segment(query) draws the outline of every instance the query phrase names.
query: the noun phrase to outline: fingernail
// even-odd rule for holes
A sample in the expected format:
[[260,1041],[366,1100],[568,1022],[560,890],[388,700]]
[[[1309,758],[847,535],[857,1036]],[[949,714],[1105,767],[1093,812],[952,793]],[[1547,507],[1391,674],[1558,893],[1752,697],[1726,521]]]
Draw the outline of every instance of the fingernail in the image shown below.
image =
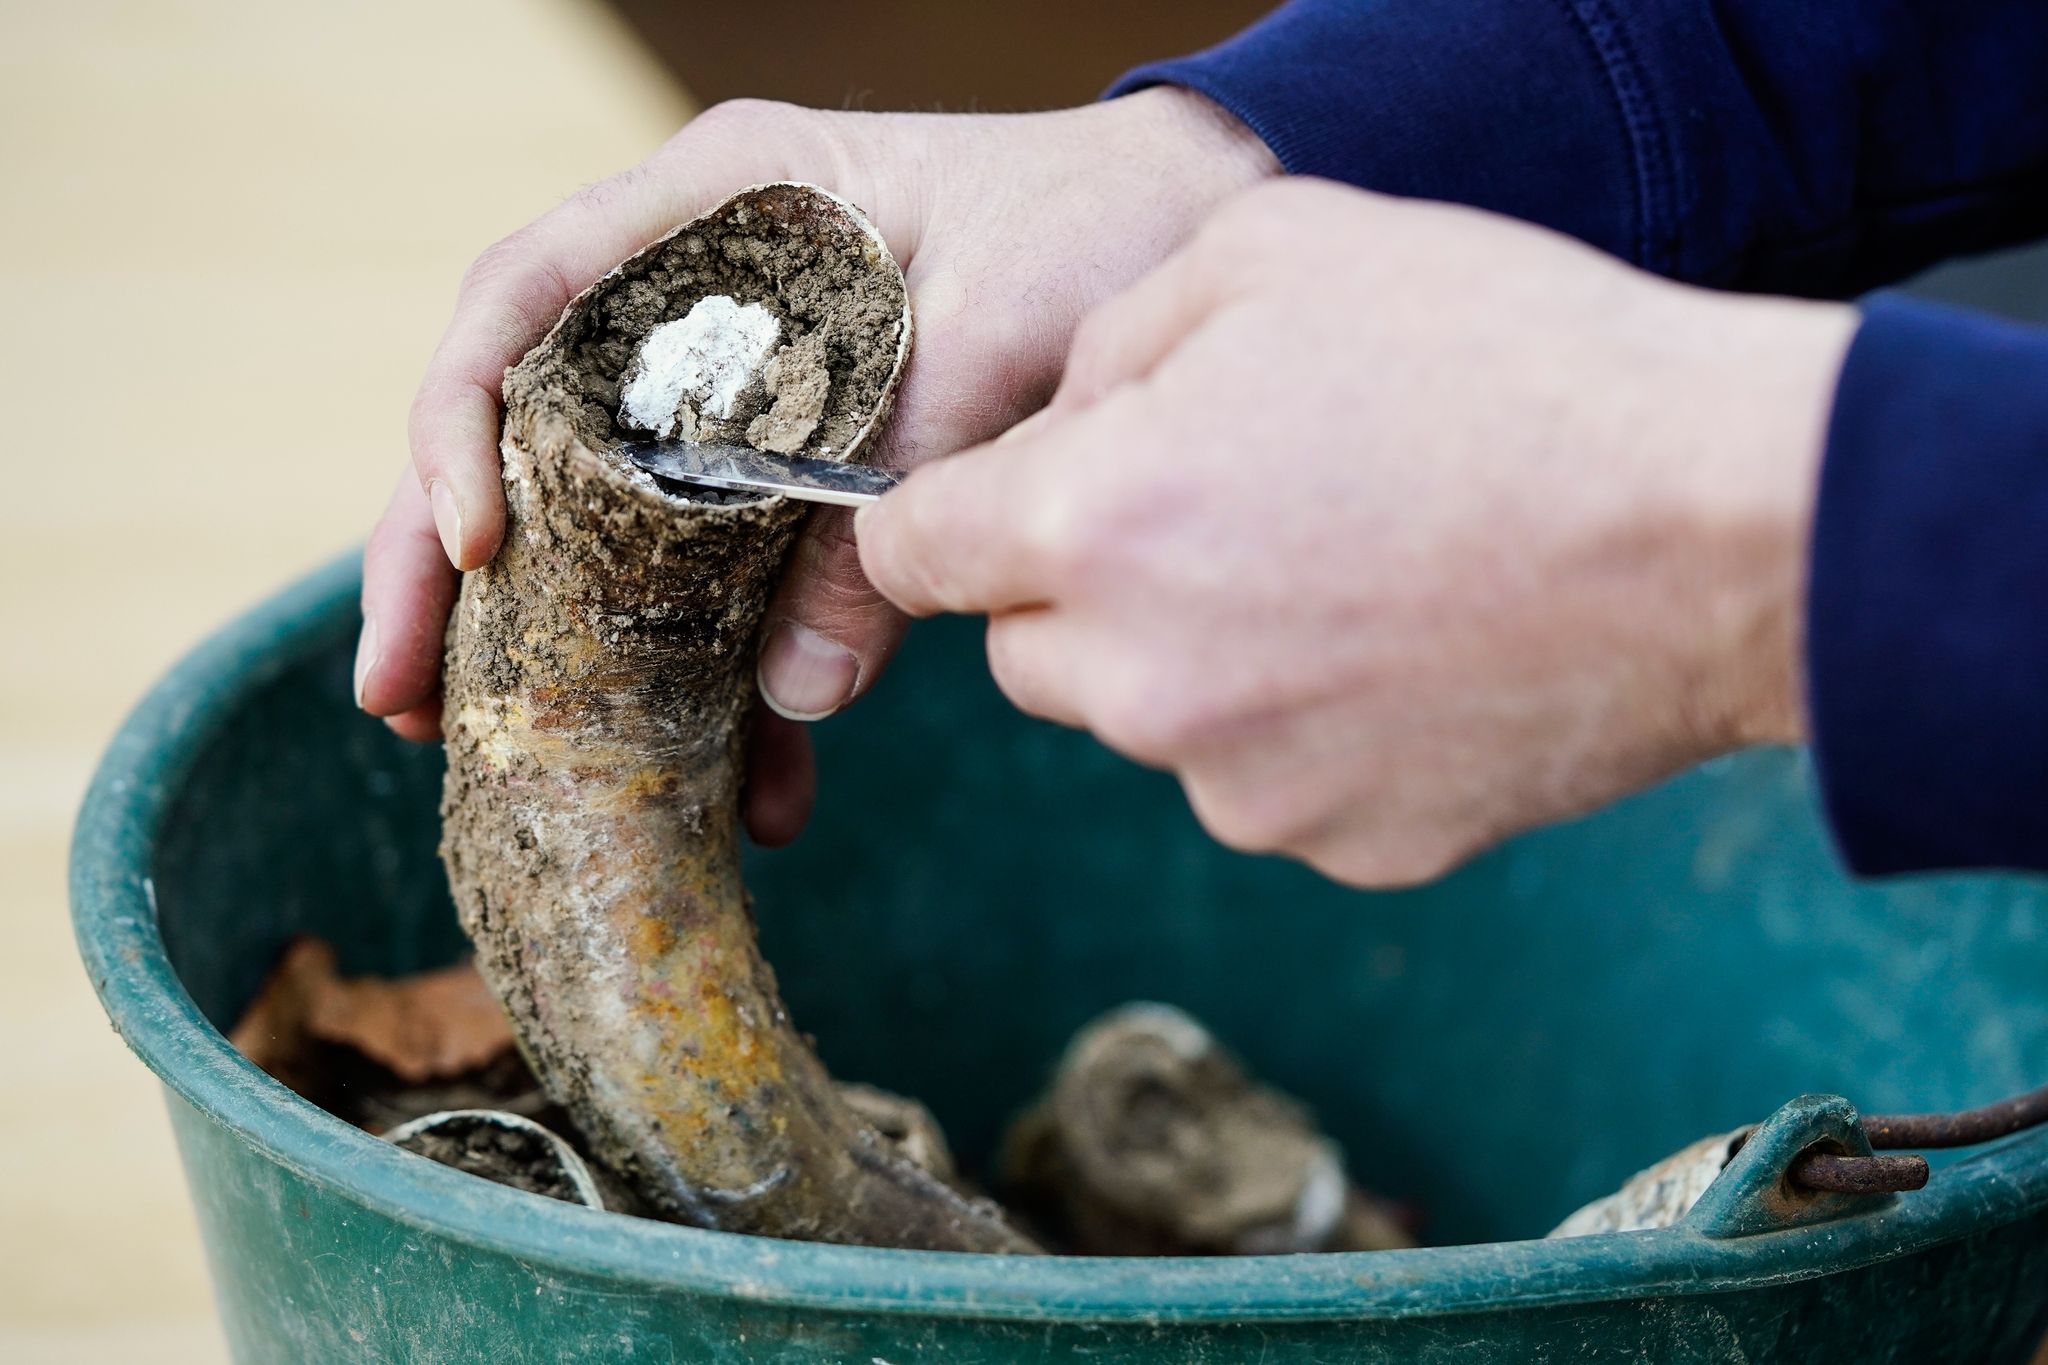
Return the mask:
[[764,699],[775,712],[794,721],[813,721],[832,714],[849,700],[858,681],[859,663],[846,648],[795,622],[785,622],[774,630],[763,649],[758,666],[758,682]]
[[444,481],[436,479],[430,482],[427,489],[431,508],[440,538],[450,562],[458,568],[462,567],[463,521],[460,507],[452,491]]
[[363,624],[356,654],[353,677],[354,700],[359,710],[363,705],[366,681],[368,676],[380,659],[380,645],[378,628],[375,619],[366,617]]

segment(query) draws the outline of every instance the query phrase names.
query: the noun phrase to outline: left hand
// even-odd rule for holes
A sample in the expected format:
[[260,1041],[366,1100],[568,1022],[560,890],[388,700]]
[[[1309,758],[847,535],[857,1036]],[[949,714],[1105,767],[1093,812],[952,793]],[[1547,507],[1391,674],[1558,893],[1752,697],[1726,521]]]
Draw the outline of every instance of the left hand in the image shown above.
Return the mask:
[[[1052,392],[1073,326],[1089,308],[1158,263],[1225,197],[1280,170],[1264,143],[1228,113],[1190,91],[1160,86],[1076,109],[1014,115],[825,112],[753,100],[727,102],[701,114],[639,167],[590,188],[484,252],[466,274],[449,327],[421,385],[411,419],[413,461],[365,550],[362,635],[355,678],[358,703],[410,739],[438,736],[443,632],[457,592],[457,568],[476,568],[494,555],[506,522],[498,448],[501,377],[576,295],[624,257],[743,185],[793,178],[815,181],[868,211],[904,268],[918,334],[878,462],[907,466],[988,438]],[[749,831],[764,845],[789,841],[806,821],[813,783],[809,741],[796,719],[824,716],[851,702],[884,668],[906,622],[861,579],[843,514],[824,508],[808,518],[775,601],[759,668],[763,696],[777,705],[756,715],[743,810]]]
[[1807,544],[1832,388],[1856,320],[1848,307],[1715,294],[1654,279],[1553,234],[1467,209],[1394,200],[1313,181],[1264,185],[1228,203],[1173,259],[1083,322],[1051,406],[1000,442],[929,465],[859,518],[860,559],[873,584],[909,613],[986,612],[992,671],[1024,710],[1091,730],[1115,749],[1178,774],[1202,823],[1228,845],[1289,853],[1350,884],[1388,887],[1430,879],[1508,834],[1591,809],[1721,751],[1802,735],[1797,665]]

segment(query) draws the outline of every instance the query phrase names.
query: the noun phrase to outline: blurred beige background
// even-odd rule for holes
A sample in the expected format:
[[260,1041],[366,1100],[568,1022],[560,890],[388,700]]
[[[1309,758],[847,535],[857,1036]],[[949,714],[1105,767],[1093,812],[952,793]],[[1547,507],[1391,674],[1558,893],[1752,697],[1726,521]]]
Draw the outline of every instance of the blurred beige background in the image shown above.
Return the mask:
[[[243,607],[361,538],[402,468],[408,399],[470,257],[579,186],[639,159],[688,115],[685,95],[633,33],[600,0],[134,0],[0,1],[0,294],[10,306],[0,338],[0,639],[0,898],[9,930],[0,978],[0,1360],[44,1363],[224,1360],[193,1224],[155,1084],[108,1029],[76,962],[65,909],[64,856],[72,813],[99,750],[131,702],[186,648]],[[743,90],[828,105],[1024,107],[1083,99],[1131,61],[1213,40],[1266,2],[1227,0],[1106,12],[1077,0],[1042,8],[961,6],[945,0],[809,9],[804,53],[751,41],[788,28],[795,0],[746,7],[617,0],[656,52],[710,94]],[[1929,292],[2048,318],[2048,251],[1939,273]]]
[[205,631],[364,534],[402,467],[409,396],[470,257],[577,187],[640,159],[687,115],[682,94],[608,9],[589,0],[362,0],[339,6],[300,0],[147,0],[50,4],[6,0],[0,7],[0,283],[9,312],[0,328],[0,626],[8,643],[0,676],[0,898],[9,926],[0,989],[0,1359],[22,1362],[224,1360],[190,1213],[155,1084],[107,1027],[70,946],[63,858],[71,817],[99,748],[150,681]]
[[[869,9],[811,10],[802,60],[767,62],[759,34],[788,27],[791,9],[623,2],[638,33],[600,0],[130,0],[0,0],[0,289],[10,308],[0,338],[0,628],[10,643],[0,675],[0,897],[10,928],[0,979],[0,1361],[224,1360],[193,1222],[155,1083],[108,1028],[77,963],[68,928],[64,863],[70,823],[97,754],[129,706],[180,653],[241,609],[361,539],[402,469],[410,394],[472,256],[580,186],[639,160],[688,116],[689,104],[673,76],[824,105],[1021,107],[1083,101],[1131,62],[1213,41],[1264,0],[1204,0],[1188,9],[1141,7],[1108,27],[1083,0],[1060,0],[1057,43],[1043,15],[894,0],[881,33]],[[1040,44],[1019,57],[1018,31]]]

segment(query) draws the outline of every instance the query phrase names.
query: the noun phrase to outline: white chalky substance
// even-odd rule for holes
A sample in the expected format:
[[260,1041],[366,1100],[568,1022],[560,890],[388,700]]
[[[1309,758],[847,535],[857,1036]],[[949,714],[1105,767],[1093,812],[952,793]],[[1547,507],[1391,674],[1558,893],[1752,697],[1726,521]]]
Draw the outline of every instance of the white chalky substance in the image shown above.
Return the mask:
[[665,323],[647,334],[621,398],[620,422],[668,438],[676,428],[678,406],[687,399],[704,417],[730,419],[736,402],[772,355],[780,338],[780,324],[773,314],[758,304],[739,305],[729,296],[711,295],[700,299],[683,318]]

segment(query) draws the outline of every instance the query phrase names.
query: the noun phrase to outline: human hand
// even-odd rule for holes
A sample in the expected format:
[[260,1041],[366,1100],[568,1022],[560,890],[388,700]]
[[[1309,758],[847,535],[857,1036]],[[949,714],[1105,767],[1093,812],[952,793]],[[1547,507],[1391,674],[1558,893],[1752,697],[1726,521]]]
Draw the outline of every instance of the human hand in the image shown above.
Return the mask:
[[[829,113],[746,100],[718,106],[698,117],[643,165],[591,188],[485,252],[471,268],[410,415],[412,461],[364,552],[364,627],[355,676],[359,704],[411,739],[439,734],[438,680],[444,628],[461,570],[480,566],[494,554],[505,525],[498,450],[501,375],[542,335],[573,295],[646,243],[744,185],[782,179],[811,179],[863,208],[905,268],[919,336],[878,463],[905,468],[987,438],[1043,402],[1056,383],[1071,331],[1085,312],[1164,258],[1218,200],[1279,168],[1256,137],[1201,97],[1163,87],[1087,108],[1045,114],[992,116]],[[813,513],[771,613],[762,662],[763,688],[784,715],[812,718],[835,711],[872,682],[899,639],[905,620],[864,582],[843,511]],[[808,814],[812,783],[808,742],[799,726],[766,712],[758,717],[744,813],[757,840],[774,843],[794,837]]]
[[1801,734],[1797,660],[1807,543],[1832,386],[1856,322],[1849,307],[1709,294],[1638,273],[1563,237],[1478,212],[1294,180],[1255,188],[1223,208],[1170,262],[1083,322],[1052,405],[1005,440],[925,468],[859,517],[859,548],[871,581],[908,613],[988,612],[991,669],[1022,710],[1091,730],[1115,749],[1178,774],[1204,826],[1228,845],[1292,854],[1353,885],[1390,886],[1429,880],[1504,836],[1595,807],[1718,752]]

